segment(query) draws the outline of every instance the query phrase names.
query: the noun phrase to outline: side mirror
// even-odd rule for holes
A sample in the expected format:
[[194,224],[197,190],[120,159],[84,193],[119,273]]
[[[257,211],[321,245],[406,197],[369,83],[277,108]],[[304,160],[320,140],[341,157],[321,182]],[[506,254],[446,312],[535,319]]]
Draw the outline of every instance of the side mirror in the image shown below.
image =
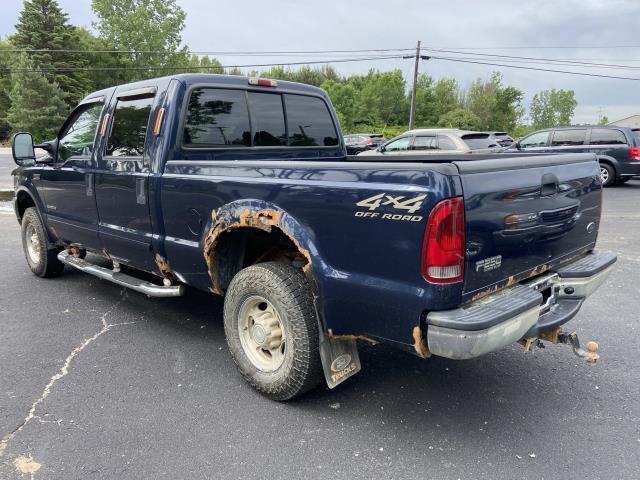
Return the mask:
[[512,144],[512,146],[514,146],[517,150],[521,150],[522,148],[519,141]]
[[383,144],[377,148],[377,150],[378,152],[383,153],[386,149]]
[[12,155],[15,163],[20,166],[30,166],[35,165],[35,155],[32,134],[25,132],[17,132],[12,139]]

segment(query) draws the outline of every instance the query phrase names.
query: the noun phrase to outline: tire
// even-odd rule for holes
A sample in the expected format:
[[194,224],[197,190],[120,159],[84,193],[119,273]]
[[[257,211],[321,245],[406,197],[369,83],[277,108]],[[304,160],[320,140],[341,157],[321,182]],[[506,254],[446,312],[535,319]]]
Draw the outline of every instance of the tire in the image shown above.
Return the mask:
[[309,284],[300,270],[288,264],[277,262],[268,262],[250,266],[238,272],[232,280],[226,293],[224,303],[224,326],[226,339],[232,358],[243,377],[257,390],[271,399],[281,401],[292,399],[316,387],[322,377],[319,349],[318,321]]
[[606,163],[600,163],[600,175],[603,188],[604,187],[609,187],[615,184],[616,178],[616,173],[614,168],[610,165]]
[[43,278],[47,278],[59,276],[62,272],[64,268],[64,264],[57,259],[57,254],[62,250],[59,248],[49,248],[43,224],[35,207],[30,207],[26,209],[22,219],[21,232],[23,248],[27,263],[31,271],[36,275]]
[[622,184],[627,183],[630,179],[631,181],[631,177],[622,177],[617,180],[618,185],[619,184]]

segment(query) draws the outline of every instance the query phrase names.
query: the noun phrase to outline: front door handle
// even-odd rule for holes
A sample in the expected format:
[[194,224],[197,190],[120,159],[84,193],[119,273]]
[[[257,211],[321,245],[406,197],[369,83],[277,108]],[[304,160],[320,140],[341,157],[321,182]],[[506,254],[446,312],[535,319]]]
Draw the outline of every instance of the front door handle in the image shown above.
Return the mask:
[[136,202],[141,205],[147,204],[146,203],[146,191],[145,184],[146,186],[145,178],[136,178]]
[[94,173],[86,173],[85,175],[86,195],[89,196],[93,196],[94,194]]

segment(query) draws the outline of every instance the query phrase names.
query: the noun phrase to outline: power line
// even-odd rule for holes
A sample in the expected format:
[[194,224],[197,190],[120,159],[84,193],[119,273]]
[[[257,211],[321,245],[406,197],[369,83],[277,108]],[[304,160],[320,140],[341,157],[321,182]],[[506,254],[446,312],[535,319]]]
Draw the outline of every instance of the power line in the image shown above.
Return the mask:
[[531,61],[531,63],[539,62],[548,62],[560,64],[566,64],[578,66],[582,66],[624,69],[638,69],[640,67],[627,65],[589,62],[577,59],[559,59],[535,57],[529,57],[508,55],[492,54],[468,52],[459,50],[439,49],[428,49],[431,51],[467,55],[497,58],[503,61],[519,60],[520,61]]
[[118,71],[141,70],[169,70],[173,71],[206,70],[232,68],[266,67],[281,66],[339,63],[369,61],[396,59],[402,59],[403,55],[390,55],[386,56],[377,56],[354,58],[345,58],[311,61],[267,63],[253,64],[231,65],[191,66],[180,67],[176,66],[155,66],[155,65],[131,67],[56,67],[12,68],[0,69],[2,73],[25,72],[60,73],[91,71]]
[[576,45],[547,45],[545,46],[510,46],[490,47],[486,46],[480,47],[438,47],[441,48],[464,50],[506,50],[527,49],[531,50],[540,49],[615,49],[636,48],[640,48],[640,45],[590,45],[592,46],[584,45],[580,46]]
[[387,52],[393,52],[412,51],[414,48],[392,48],[388,49],[363,49],[341,50],[321,50],[299,51],[198,51],[172,52],[153,50],[122,50],[96,49],[92,50],[88,49],[6,49],[0,50],[0,53],[4,52],[11,53],[105,53],[128,54],[179,55],[179,54],[196,55],[258,56],[307,54],[348,53]]
[[583,72],[568,71],[526,66],[495,63],[464,59],[457,57],[445,57],[431,56],[430,58],[434,59],[457,62],[466,63],[485,65],[519,69],[567,74],[572,75],[593,77],[615,79],[625,80],[640,81],[640,78],[616,76]]

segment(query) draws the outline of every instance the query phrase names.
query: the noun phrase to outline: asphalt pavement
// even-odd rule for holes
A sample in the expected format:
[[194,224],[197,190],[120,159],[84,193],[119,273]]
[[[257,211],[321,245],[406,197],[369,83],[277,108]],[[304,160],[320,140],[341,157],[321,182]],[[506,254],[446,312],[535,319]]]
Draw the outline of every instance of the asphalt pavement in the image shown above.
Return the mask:
[[640,358],[637,345],[640,284],[640,180],[605,191],[606,207],[598,246],[618,252],[618,266],[609,281],[585,303],[580,314],[569,325],[577,329],[582,340],[599,341],[601,361],[590,368],[563,345],[526,354],[516,345],[473,361],[423,360],[382,345],[361,347],[362,372],[332,391],[323,386],[290,403],[273,403],[252,390],[236,371],[225,344],[222,322],[222,302],[215,296],[191,290],[179,299],[151,299],[76,271],[66,271],[63,277],[51,280],[38,279],[28,271],[20,245],[18,225],[9,209],[0,209],[0,479],[100,479],[316,479],[640,479]]

